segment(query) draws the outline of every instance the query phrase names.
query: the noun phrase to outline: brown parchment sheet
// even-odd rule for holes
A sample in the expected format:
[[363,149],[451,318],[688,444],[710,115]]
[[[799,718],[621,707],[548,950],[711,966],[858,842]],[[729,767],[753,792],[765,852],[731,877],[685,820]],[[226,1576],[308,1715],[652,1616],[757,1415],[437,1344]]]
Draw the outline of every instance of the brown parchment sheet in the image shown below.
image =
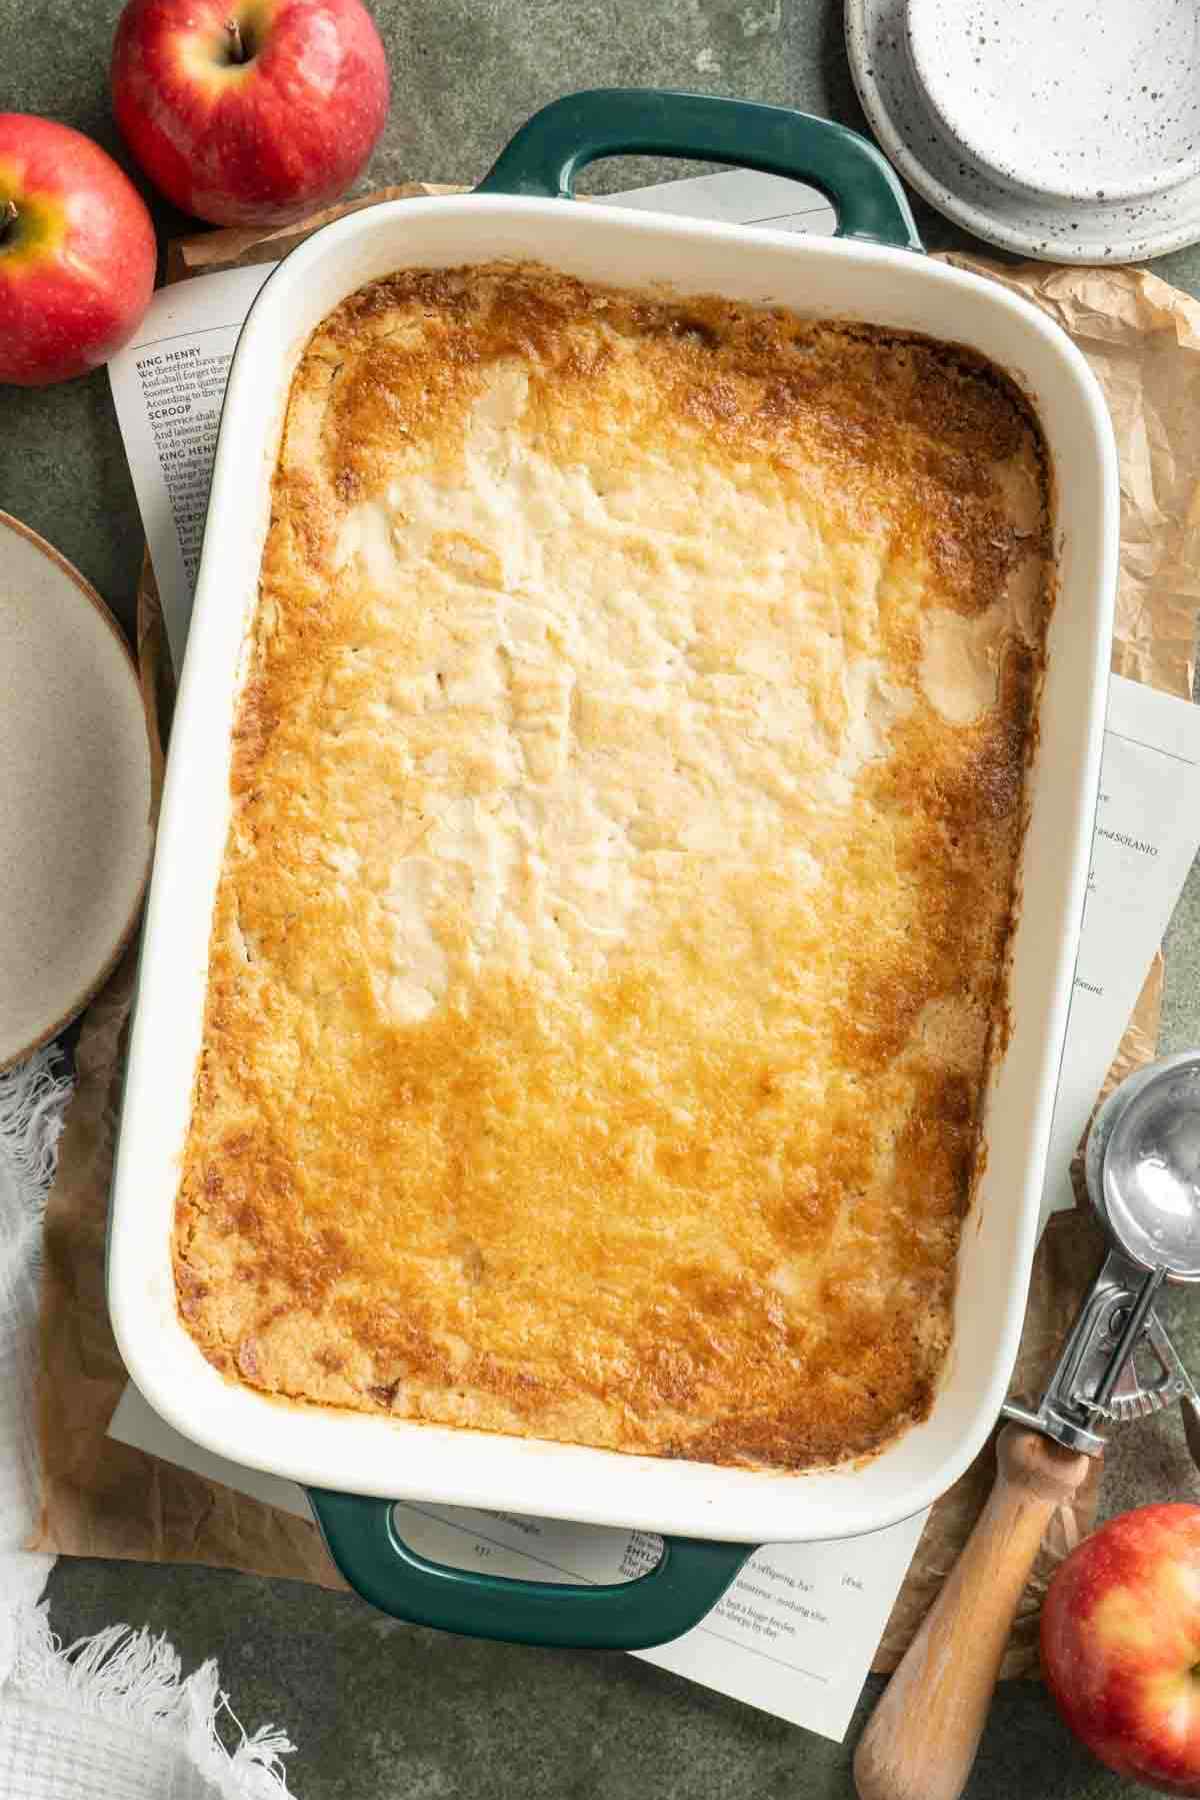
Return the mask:
[[[106,1438],[105,1431],[126,1379],[107,1319],[104,1294],[104,1235],[115,1123],[136,950],[132,949],[85,1017],[77,1051],[78,1085],[68,1115],[47,1216],[42,1318],[41,1436],[43,1479],[41,1518],[29,1547],[67,1554],[205,1564],[341,1586],[312,1525]],[[1122,538],[1113,668],[1178,696],[1192,692],[1193,624],[1200,595],[1200,304],[1143,270],[1005,266],[957,255],[946,259],[1003,282],[1043,309],[1075,339],[1101,381],[1113,418],[1121,460]],[[1039,1397],[1100,1253],[1099,1233],[1086,1211],[1054,1218],[1035,1259],[1026,1321],[1012,1391],[1029,1402]],[[994,1464],[990,1443],[965,1476],[934,1508],[876,1657],[876,1669],[892,1668],[951,1567],[990,1489]],[[278,232],[213,231],[170,246],[168,280],[275,259],[332,216],[380,201],[459,191],[410,182]],[[1100,1472],[1097,1466],[1076,1506],[1057,1515],[1023,1602],[1004,1667],[1008,1676],[1036,1666],[1036,1616],[1048,1575],[1094,1520]],[[138,654],[159,770],[173,699],[173,681],[152,572],[147,560],[139,593]],[[1154,959],[1108,1084],[1155,1053],[1162,988],[1162,955]]]

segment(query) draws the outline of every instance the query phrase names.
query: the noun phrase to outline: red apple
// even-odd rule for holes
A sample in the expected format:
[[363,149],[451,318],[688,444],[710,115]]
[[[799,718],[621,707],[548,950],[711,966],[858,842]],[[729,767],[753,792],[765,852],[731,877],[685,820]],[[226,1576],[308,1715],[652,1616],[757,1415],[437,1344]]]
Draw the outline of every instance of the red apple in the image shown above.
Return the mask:
[[1048,1685],[1067,1724],[1102,1761],[1120,1774],[1172,1794],[1200,1796],[1200,1505],[1161,1504],[1135,1509],[1112,1520],[1077,1547],[1056,1572],[1046,1596],[1041,1625],[1042,1660]]
[[100,147],[79,132],[52,121],[28,115],[0,112],[0,382],[39,386],[77,376],[103,363],[134,334],[153,291],[156,258],[153,226],[143,200],[118,166]]
[[117,122],[134,155],[153,181],[180,209],[217,224],[261,226],[286,223],[338,198],[363,168],[382,129],[390,100],[387,64],[380,38],[360,0],[129,0],[118,21],[112,62],[112,93]]

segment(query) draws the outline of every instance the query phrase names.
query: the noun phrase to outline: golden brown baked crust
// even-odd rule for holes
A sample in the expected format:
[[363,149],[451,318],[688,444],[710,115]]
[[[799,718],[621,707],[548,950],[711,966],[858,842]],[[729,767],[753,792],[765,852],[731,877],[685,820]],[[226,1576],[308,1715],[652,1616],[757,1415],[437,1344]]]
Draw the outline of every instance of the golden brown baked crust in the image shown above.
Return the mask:
[[217,1367],[273,1395],[659,1455],[799,1468],[866,1453],[927,1412],[950,1337],[955,1251],[970,1187],[989,1034],[1000,1016],[1028,740],[1049,602],[1047,481],[1038,429],[1010,384],[972,354],[914,337],[704,299],[655,298],[603,290],[530,265],[397,274],[350,297],[312,337],[291,390],[234,759],[233,813],[213,928],[203,1050],[177,1208],[175,1266],[182,1316]]

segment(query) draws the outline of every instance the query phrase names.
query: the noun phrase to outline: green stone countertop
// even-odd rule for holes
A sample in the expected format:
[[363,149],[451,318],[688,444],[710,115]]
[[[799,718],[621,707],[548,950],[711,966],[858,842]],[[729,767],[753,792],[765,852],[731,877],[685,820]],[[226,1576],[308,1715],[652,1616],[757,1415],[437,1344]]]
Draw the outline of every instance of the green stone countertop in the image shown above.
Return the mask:
[[[189,1667],[214,1654],[242,1720],[284,1724],[299,1744],[289,1777],[299,1800],[813,1800],[851,1795],[850,1750],[880,1684],[871,1682],[845,1746],[836,1746],[624,1656],[515,1648],[440,1635],[387,1620],[354,1598],[210,1570],[62,1560],[50,1580],[53,1625],[67,1641],[121,1619],[169,1635]],[[582,0],[375,0],[374,11],[391,59],[394,97],[388,130],[361,186],[411,179],[474,181],[528,114],[563,91],[602,85],[650,85],[707,90],[800,107],[866,129],[847,70],[838,0]],[[0,504],[59,545],[130,624],[143,538],[104,374],[42,393],[0,388]],[[118,0],[0,0],[0,107],[55,116],[89,133],[124,160],[108,110],[106,67]],[[1038,1683],[1015,1682],[1000,1689],[968,1793],[969,1800],[1097,1800],[1140,1792],[1109,1775],[1067,1737]],[[1109,1454],[1104,1509],[1200,1494],[1174,1413],[1125,1428]],[[1195,869],[1170,931],[1164,1051],[1200,1040],[1200,877]],[[1171,1330],[1194,1371],[1200,1369],[1200,1307],[1188,1307],[1169,1303]],[[1184,251],[1152,265],[1166,280],[1200,292],[1200,250]],[[931,249],[973,243],[918,202],[917,221]],[[597,170],[595,186],[625,187],[656,173],[627,163]],[[184,228],[179,216],[155,204],[162,237]]]

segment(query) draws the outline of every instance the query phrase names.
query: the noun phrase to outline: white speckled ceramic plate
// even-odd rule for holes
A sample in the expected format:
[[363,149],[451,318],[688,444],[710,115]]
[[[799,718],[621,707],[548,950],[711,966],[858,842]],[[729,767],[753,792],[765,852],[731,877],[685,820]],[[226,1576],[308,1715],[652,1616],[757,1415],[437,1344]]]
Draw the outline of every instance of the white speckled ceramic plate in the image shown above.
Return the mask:
[[986,241],[1048,261],[1127,262],[1162,254],[1200,239],[1200,19],[1194,0],[1105,0],[1104,6],[1082,6],[1071,0],[846,0],[846,35],[850,65],[860,100],[882,147],[904,177],[939,211]]
[[0,511],[0,881],[0,1068],[7,1067],[53,1036],[86,1003],[111,970],[135,923],[149,865],[151,846],[151,758],[137,672],[118,628],[98,595],[75,569],[39,536]]

